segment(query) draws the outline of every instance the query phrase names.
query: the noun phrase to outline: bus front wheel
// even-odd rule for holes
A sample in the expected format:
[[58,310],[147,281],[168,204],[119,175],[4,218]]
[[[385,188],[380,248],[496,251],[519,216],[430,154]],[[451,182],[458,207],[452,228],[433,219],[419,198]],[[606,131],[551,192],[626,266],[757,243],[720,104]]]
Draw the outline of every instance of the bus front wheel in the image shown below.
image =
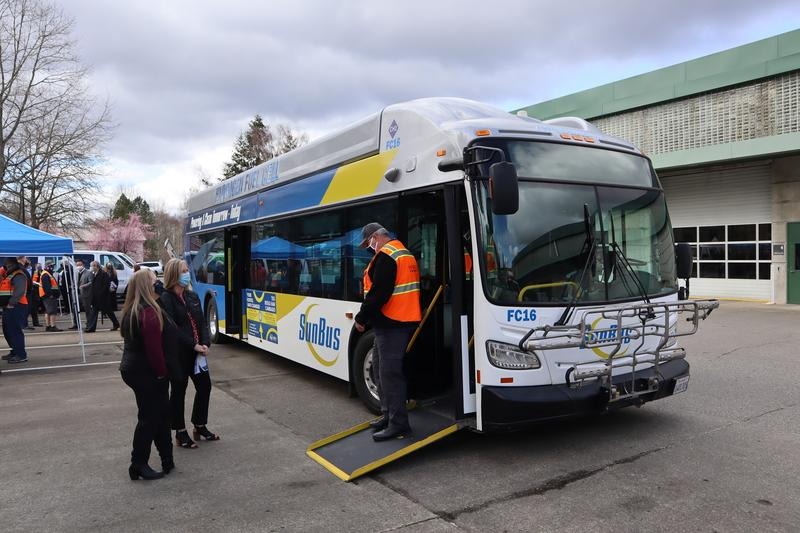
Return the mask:
[[367,331],[357,342],[354,355],[353,370],[352,374],[354,379],[354,384],[359,397],[368,409],[378,415],[381,411],[377,385],[378,379],[376,368],[373,364],[374,350],[374,331]]
[[210,334],[210,340],[212,344],[216,344],[220,342],[222,336],[219,331],[218,313],[216,304],[213,299],[209,299],[206,304],[206,322],[207,322]]

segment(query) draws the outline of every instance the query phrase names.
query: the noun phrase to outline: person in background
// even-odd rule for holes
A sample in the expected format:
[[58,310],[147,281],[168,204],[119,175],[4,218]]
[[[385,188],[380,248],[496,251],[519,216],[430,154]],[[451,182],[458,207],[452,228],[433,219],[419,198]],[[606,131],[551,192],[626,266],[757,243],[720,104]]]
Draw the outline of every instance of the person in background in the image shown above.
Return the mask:
[[[138,421],[134,432],[130,466],[128,472],[131,480],[143,479],[150,480],[161,478],[175,468],[170,440],[169,421],[169,401],[167,371],[163,349],[164,339],[165,319],[153,292],[151,273],[139,270],[130,278],[123,310],[121,333],[124,340],[123,353],[119,369],[123,380],[134,392],[138,409]],[[155,471],[148,465],[153,442],[161,458],[162,472]]]
[[172,429],[176,431],[175,438],[177,445],[184,448],[196,448],[197,446],[186,430],[184,414],[185,394],[190,377],[195,387],[195,396],[191,420],[194,426],[194,439],[219,440],[219,436],[209,431],[206,426],[207,422],[211,389],[211,383],[207,363],[205,359],[210,343],[210,334],[201,305],[199,297],[190,288],[191,279],[187,262],[177,259],[172,259],[164,266],[164,279],[165,291],[159,296],[159,302],[164,310],[169,323],[175,325],[168,332],[167,359],[171,388],[170,400]]
[[119,329],[119,323],[114,313],[109,310],[110,277],[97,261],[91,261],[92,282],[91,295],[91,309],[86,331],[89,332],[94,332],[96,328],[98,316],[101,313],[107,316],[112,322],[112,331]]
[[42,271],[41,265],[37,263],[36,265],[32,267],[30,272],[31,278],[31,287],[28,293],[29,307],[29,315],[31,319],[31,326],[25,329],[33,330],[37,327],[41,327],[38,314],[41,302],[40,295],[40,278]]
[[364,332],[367,325],[371,325],[375,335],[373,364],[378,378],[378,389],[383,417],[370,423],[371,428],[378,430],[372,435],[375,442],[401,437],[411,431],[406,405],[407,386],[403,368],[406,347],[414,329],[421,319],[420,290],[420,279],[418,267],[415,257],[399,240],[392,238],[384,227],[375,221],[363,226],[361,248],[371,248],[375,254],[363,275],[364,299],[359,312],[355,317],[355,326],[358,332]]
[[[21,268],[21,272],[26,276],[27,284],[26,297],[29,304],[31,303],[32,293],[37,292],[38,288],[34,291],[34,286],[32,278],[32,268],[30,262],[26,256],[18,256],[17,260]],[[30,305],[28,305],[27,310],[28,314],[23,317],[22,327],[26,330],[33,331],[35,330],[34,326],[28,326],[28,316],[30,313]],[[36,322],[38,322],[38,318],[37,316]]]
[[111,262],[108,262],[105,266],[105,270],[109,277],[109,297],[107,307],[108,312],[113,313],[117,311],[117,293],[119,282],[118,276],[116,270]]
[[85,268],[83,260],[76,260],[76,268],[78,275],[78,279],[79,299],[81,307],[85,313],[87,324],[87,331],[91,313],[91,309],[93,297],[92,294],[92,288],[93,274],[90,268]]
[[45,331],[50,332],[58,332],[62,330],[55,325],[56,317],[58,313],[58,301],[60,294],[60,290],[53,273],[54,265],[51,261],[45,263],[45,268],[39,276],[39,295],[45,309]]
[[27,354],[25,348],[25,340],[23,328],[27,322],[28,310],[27,292],[28,288],[28,279],[17,259],[9,256],[5,261],[5,276],[0,283],[0,298],[5,299],[2,326],[4,338],[12,350],[8,354],[1,357],[11,364],[27,362]]
[[73,330],[78,330],[78,321],[79,307],[73,295],[73,284],[78,278],[74,277],[74,268],[66,258],[62,262],[62,270],[59,277],[59,286],[63,302],[69,307],[72,320],[72,326],[68,329]]

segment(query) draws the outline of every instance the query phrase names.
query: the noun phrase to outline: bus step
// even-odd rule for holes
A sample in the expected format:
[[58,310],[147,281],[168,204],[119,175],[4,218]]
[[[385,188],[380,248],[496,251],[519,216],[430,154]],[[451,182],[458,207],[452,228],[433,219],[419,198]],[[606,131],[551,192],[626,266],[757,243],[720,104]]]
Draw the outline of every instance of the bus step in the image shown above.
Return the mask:
[[462,427],[451,418],[420,407],[409,411],[409,422],[413,431],[403,438],[377,442],[372,439],[372,432],[368,421],[313,443],[307,449],[307,455],[343,481],[350,481],[424,447],[457,431]]

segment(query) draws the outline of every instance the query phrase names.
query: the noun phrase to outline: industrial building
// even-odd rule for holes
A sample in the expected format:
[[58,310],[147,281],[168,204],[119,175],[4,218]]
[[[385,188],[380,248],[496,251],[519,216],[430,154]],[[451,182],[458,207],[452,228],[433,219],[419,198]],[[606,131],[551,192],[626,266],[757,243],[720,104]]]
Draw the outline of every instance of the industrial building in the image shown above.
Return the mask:
[[756,42],[523,108],[530,116],[543,119],[565,116],[586,118],[606,133],[629,140],[643,150],[652,160],[664,188],[677,241],[691,243],[695,256],[691,295],[800,304],[800,29]]

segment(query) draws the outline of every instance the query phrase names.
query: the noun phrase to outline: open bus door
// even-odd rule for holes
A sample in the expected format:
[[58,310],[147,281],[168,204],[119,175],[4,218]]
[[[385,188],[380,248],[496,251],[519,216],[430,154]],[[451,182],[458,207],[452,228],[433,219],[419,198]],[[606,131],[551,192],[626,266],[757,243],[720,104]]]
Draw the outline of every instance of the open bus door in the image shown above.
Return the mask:
[[306,454],[344,481],[349,481],[435,442],[465,427],[464,419],[474,410],[474,383],[470,385],[469,343],[471,312],[468,303],[471,299],[463,296],[465,290],[471,290],[471,285],[465,276],[463,235],[469,231],[463,185],[408,196],[404,203],[402,220],[406,221],[405,227],[398,229],[398,236],[417,258],[421,281],[422,323],[409,342],[406,370],[409,380],[409,394],[417,400],[409,405],[409,421],[413,431],[405,437],[381,442],[373,441],[368,421],[311,444]]
[[248,268],[250,261],[250,252],[251,238],[249,226],[240,226],[225,231],[225,256],[226,278],[225,296],[226,326],[225,331],[227,335],[241,339],[246,339],[247,334],[245,309],[243,302],[243,291],[247,284]]

